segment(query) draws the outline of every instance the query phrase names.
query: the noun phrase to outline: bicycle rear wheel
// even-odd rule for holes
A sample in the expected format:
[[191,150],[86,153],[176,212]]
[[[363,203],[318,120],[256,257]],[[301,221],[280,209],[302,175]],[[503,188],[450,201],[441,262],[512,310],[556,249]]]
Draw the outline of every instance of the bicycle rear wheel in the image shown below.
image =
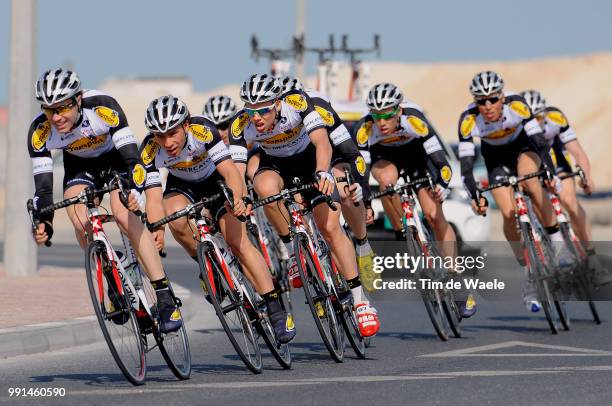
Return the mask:
[[[189,342],[187,336],[184,317],[183,323],[180,329],[174,332],[166,333],[162,333],[159,331],[154,331],[154,336],[162,355],[168,366],[176,377],[181,380],[185,380],[190,378],[191,370],[191,358]],[[143,278],[143,284],[146,292],[154,292],[148,278]],[[177,308],[180,313],[181,302],[177,299]]]
[[294,250],[299,273],[303,283],[303,290],[317,328],[325,345],[333,359],[337,362],[342,362],[344,354],[344,332],[340,327],[328,288],[319,276],[317,263],[311,254],[308,244],[308,239],[304,236],[299,234],[294,237]]
[[87,281],[94,310],[107,345],[117,365],[128,381],[135,385],[143,385],[146,377],[146,351],[143,337],[138,324],[135,312],[131,305],[130,297],[134,300],[138,300],[133,292],[129,294],[117,270],[113,271],[111,263],[108,258],[104,244],[95,240],[87,247],[85,263]]
[[233,347],[248,369],[257,374],[262,372],[262,356],[258,340],[259,335],[255,333],[254,322],[249,315],[245,307],[245,303],[237,286],[230,286],[234,283],[229,274],[229,268],[227,278],[212,245],[200,243],[197,250],[198,261],[201,275],[216,313]]
[[[437,289],[419,289],[422,299],[428,315],[439,338],[443,341],[447,341],[449,337],[449,330],[443,308],[443,299]],[[414,257],[419,257],[423,252],[422,248],[415,238],[416,230],[407,227],[406,232],[407,251],[409,256]],[[431,276],[423,267],[417,271],[420,279],[425,279],[432,280]]]

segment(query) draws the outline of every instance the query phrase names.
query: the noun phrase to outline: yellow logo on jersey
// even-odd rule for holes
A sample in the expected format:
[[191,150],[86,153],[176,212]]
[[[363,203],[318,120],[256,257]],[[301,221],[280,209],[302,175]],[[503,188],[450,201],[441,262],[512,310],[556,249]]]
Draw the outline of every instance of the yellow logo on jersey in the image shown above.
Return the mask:
[[447,165],[446,165],[441,168],[440,173],[442,180],[446,183],[448,183],[450,180],[452,176],[452,172],[449,166]]
[[292,94],[285,97],[284,100],[286,103],[298,111],[304,111],[308,108],[308,103],[305,97],[301,94]]
[[200,163],[205,160],[208,156],[207,152],[204,153],[204,154],[197,156],[192,157],[192,159],[188,161],[185,161],[179,162],[171,166],[172,169],[187,169],[192,167]]
[[103,106],[99,106],[94,109],[95,113],[107,124],[112,127],[115,127],[119,125],[119,118],[118,113],[114,110],[110,108]]
[[499,139],[504,138],[514,133],[516,129],[516,128],[512,127],[511,128],[507,128],[498,130],[487,135],[486,138],[489,139]]
[[333,114],[329,111],[321,107],[315,105],[315,109],[319,114],[322,118],[326,126],[330,127],[334,125],[335,122]]
[[372,132],[372,127],[373,123],[370,121],[366,121],[359,129],[356,136],[357,142],[360,146],[362,146],[367,145],[368,140]]
[[531,115],[530,111],[528,107],[525,103],[518,101],[514,101],[510,103],[510,108],[520,116],[520,117],[525,119],[530,117]]
[[364,158],[360,154],[360,156],[356,158],[355,163],[356,168],[359,174],[363,176],[364,174],[365,176],[366,168],[366,163]]
[[286,132],[278,134],[262,141],[266,145],[272,145],[285,143],[290,141],[299,135],[303,126],[302,124]]
[[399,135],[397,136],[392,136],[384,138],[379,142],[382,144],[390,144],[392,143],[404,141],[414,137],[412,137],[407,135]]
[[199,140],[205,143],[209,143],[213,140],[213,136],[212,132],[209,127],[203,125],[197,124],[191,124],[189,127],[191,133]]
[[552,111],[548,113],[547,112],[546,118],[561,127],[564,127],[568,125],[568,122],[564,114],[559,111]]
[[141,158],[144,164],[148,165],[154,160],[159,149],[159,143],[158,145],[152,137],[147,143],[143,149],[141,154]]
[[139,187],[143,185],[146,179],[146,171],[144,167],[140,164],[136,164],[133,169],[132,172],[132,178],[135,184]]
[[234,138],[239,138],[242,133],[246,127],[249,123],[249,117],[247,113],[245,112],[238,117],[232,122],[231,127],[231,132]]
[[66,149],[70,152],[74,152],[91,149],[96,149],[102,146],[106,141],[106,136],[109,134],[105,134],[92,137],[82,138],[70,144]]
[[38,125],[32,136],[31,141],[32,146],[35,151],[40,151],[44,148],[45,144],[49,137],[51,133],[51,126],[48,120]]
[[464,138],[468,138],[474,128],[476,123],[476,119],[475,115],[471,114],[466,116],[465,116],[460,125],[460,132],[462,137]]
[[427,136],[429,133],[429,129],[427,124],[421,119],[415,116],[408,116],[407,119],[408,122],[414,130],[417,135],[422,136]]

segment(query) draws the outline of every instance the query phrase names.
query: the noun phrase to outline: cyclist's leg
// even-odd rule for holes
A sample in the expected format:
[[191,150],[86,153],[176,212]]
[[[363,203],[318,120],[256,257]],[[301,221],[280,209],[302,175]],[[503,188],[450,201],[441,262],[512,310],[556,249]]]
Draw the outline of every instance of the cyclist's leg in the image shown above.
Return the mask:
[[[76,238],[79,245],[82,249],[85,249],[87,245],[87,240],[85,234],[86,229],[89,227],[87,216],[87,209],[85,205],[81,204],[77,204],[71,206],[66,209],[67,214],[74,228]],[[89,185],[81,184],[75,184],[77,185],[71,186],[64,190],[64,198],[66,199],[74,197],[83,191]]]
[[455,257],[457,254],[456,241],[456,237],[453,229],[447,221],[442,210],[442,204],[435,200],[432,196],[429,188],[421,188],[418,192],[418,197],[421,207],[429,225],[432,229],[434,233],[436,241],[441,242],[441,255]]
[[[185,250],[190,257],[194,258],[196,254],[197,241],[193,238],[193,232],[189,225],[189,220],[184,216],[169,223],[170,230],[174,238]],[[176,191],[172,191],[164,195],[163,202],[164,211],[166,215],[170,214],[183,209],[192,202],[190,199],[181,193]]]
[[256,148],[255,150],[249,151],[247,164],[246,175],[252,182],[259,167],[260,162],[261,158],[260,154]]
[[118,226],[123,233],[127,235],[143,267],[143,269],[151,281],[157,281],[165,278],[165,274],[162,265],[160,257],[156,249],[152,235],[138,217],[129,211],[121,202],[119,196],[119,191],[115,190],[110,195],[111,210]]
[[[555,226],[557,224],[553,209],[550,201],[548,198],[547,193],[542,186],[538,178],[533,178],[523,182],[523,187],[528,192],[535,207],[540,215],[540,220],[543,226],[547,228]],[[524,151],[518,155],[517,171],[519,176],[535,172],[540,169],[541,161],[536,153],[532,151]]]
[[[271,196],[280,192],[284,185],[283,180],[277,171],[270,169],[264,169],[260,168],[255,175],[254,180],[254,184],[255,190],[260,199],[262,199]],[[281,237],[289,234],[289,230],[287,222],[288,214],[285,208],[282,204],[273,203],[264,206],[264,211],[269,221]]]
[[562,181],[562,188],[560,194],[560,200],[563,206],[569,215],[572,227],[577,237],[581,242],[585,249],[591,248],[591,232],[590,227],[585,210],[577,199],[576,192],[575,182],[573,178],[567,178]]
[[[379,184],[381,190],[384,190],[389,184],[394,185],[396,184],[399,176],[397,167],[390,161],[383,159],[378,159],[372,166],[372,174]],[[402,213],[399,196],[384,196],[381,200],[386,213],[396,233],[401,231],[402,227],[402,221],[401,223]]]

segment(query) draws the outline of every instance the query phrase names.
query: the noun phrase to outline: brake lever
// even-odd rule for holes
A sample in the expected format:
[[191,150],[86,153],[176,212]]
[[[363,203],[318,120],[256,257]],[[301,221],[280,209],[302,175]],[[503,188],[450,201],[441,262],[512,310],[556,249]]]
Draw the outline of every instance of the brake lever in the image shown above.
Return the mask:
[[[234,210],[234,201],[233,192],[222,180],[218,180],[217,182],[223,192],[228,203],[232,211]],[[247,218],[243,215],[236,216],[236,218],[241,222],[246,222]]]
[[[38,229],[38,226],[41,224],[37,216],[37,211],[33,203],[33,199],[28,199],[27,203],[26,203],[32,227],[32,229],[35,233]],[[44,244],[46,247],[50,247],[53,244],[49,238]]]

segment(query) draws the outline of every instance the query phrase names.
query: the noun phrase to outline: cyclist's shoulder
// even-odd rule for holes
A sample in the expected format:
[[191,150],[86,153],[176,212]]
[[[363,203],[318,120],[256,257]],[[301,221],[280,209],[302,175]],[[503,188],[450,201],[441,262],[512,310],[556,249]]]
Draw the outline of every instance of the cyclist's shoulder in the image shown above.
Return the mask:
[[508,106],[508,112],[512,114],[516,115],[522,119],[528,119],[532,117],[531,111],[525,99],[519,94],[515,92],[511,91],[504,91],[504,99],[503,103]]
[[85,111],[90,110],[103,122],[110,127],[118,127],[121,121],[121,116],[123,116],[123,111],[117,100],[113,97],[103,92],[96,90],[84,90],[82,98],[82,107]]
[[355,140],[359,147],[365,147],[368,145],[368,141],[373,132],[374,128],[374,121],[370,113],[368,113],[360,119],[358,123],[355,126],[355,130],[354,132],[355,136]]
[[471,102],[462,112],[460,115],[460,119],[459,120],[460,122],[464,120],[466,116],[474,116],[474,118],[478,116],[479,115],[479,111],[477,106],[475,102]]
[[49,138],[51,134],[53,129],[51,123],[43,113],[41,113],[32,120],[28,132],[29,147],[35,152],[41,152],[45,147],[46,143]]
[[143,163],[147,167],[153,163],[156,157],[160,150],[160,145],[156,142],[152,133],[148,133],[143,140],[141,144],[141,159]]
[[229,131],[234,138],[240,138],[243,134],[245,130],[250,124],[250,119],[248,115],[244,109],[240,109],[242,110],[237,111],[235,115],[229,120],[230,124],[229,127]]
[[282,95],[283,108],[281,108],[281,114],[285,113],[287,108],[296,112],[301,113],[313,108],[313,102],[306,92],[302,90],[292,90],[287,92]]
[[547,122],[554,124],[559,127],[564,127],[568,126],[568,121],[566,115],[558,108],[554,106],[547,106],[543,112],[545,116]]

